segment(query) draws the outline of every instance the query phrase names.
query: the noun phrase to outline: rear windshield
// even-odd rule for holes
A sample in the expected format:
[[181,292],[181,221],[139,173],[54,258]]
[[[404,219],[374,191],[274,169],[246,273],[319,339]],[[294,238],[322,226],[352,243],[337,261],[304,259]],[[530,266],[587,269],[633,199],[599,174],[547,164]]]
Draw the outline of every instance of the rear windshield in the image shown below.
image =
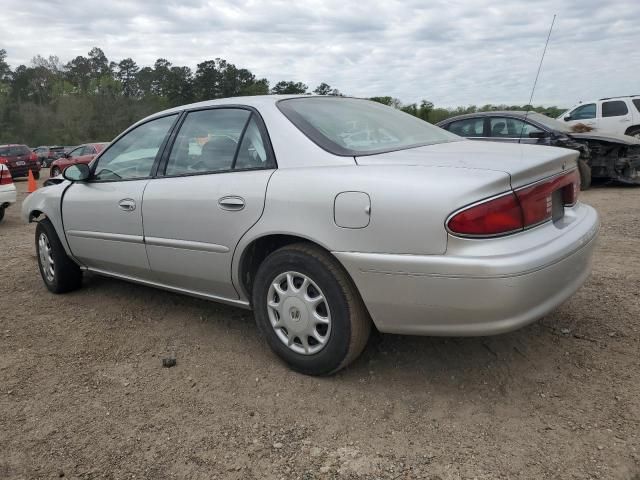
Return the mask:
[[28,154],[31,152],[26,146],[15,145],[17,146],[0,147],[0,156],[12,156]]
[[331,97],[290,98],[279,101],[277,106],[287,118],[308,137],[322,148],[336,155],[351,156],[367,155],[434,144],[461,140],[459,137],[404,112],[375,102],[360,99]]

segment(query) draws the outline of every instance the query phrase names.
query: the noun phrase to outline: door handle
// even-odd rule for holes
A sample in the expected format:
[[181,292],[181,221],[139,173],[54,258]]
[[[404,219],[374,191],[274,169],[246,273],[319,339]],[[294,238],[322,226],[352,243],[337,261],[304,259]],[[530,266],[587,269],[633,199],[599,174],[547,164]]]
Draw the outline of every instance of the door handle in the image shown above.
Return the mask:
[[136,202],[132,199],[123,199],[119,201],[118,205],[121,210],[128,211],[134,211],[136,207]]
[[221,209],[232,211],[238,211],[244,209],[245,205],[245,202],[243,198],[238,196],[226,196],[218,199],[218,204]]

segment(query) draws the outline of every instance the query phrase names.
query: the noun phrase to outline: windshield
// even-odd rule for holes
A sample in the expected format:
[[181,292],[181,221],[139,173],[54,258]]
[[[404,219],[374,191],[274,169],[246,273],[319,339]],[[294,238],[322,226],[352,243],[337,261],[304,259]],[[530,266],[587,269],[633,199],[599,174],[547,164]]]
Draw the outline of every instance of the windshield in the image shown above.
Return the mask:
[[569,125],[565,123],[542,114],[535,112],[531,112],[526,116],[530,119],[537,122],[550,129],[566,133],[573,133]]
[[320,147],[336,155],[353,156],[374,154],[439,143],[462,140],[457,136],[397,109],[367,100],[333,97],[310,97],[289,99],[278,101],[278,107],[291,122]]

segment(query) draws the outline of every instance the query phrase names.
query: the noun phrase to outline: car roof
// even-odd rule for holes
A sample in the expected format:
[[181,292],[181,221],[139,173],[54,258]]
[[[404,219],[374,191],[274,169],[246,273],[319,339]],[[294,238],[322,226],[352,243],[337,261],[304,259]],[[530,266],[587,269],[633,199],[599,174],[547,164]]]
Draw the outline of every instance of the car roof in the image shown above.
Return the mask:
[[259,109],[262,107],[272,106],[280,100],[295,98],[316,98],[320,97],[337,98],[349,98],[347,97],[324,96],[318,95],[294,94],[288,95],[267,95],[245,96],[231,97],[209,100],[178,106],[152,114],[136,123],[136,124],[144,122],[153,118],[163,116],[168,114],[185,110],[210,107],[210,106],[227,105],[240,105],[252,107]]
[[19,146],[23,146],[28,148],[27,145],[23,144],[3,144],[5,145],[0,145],[0,147],[8,147]]

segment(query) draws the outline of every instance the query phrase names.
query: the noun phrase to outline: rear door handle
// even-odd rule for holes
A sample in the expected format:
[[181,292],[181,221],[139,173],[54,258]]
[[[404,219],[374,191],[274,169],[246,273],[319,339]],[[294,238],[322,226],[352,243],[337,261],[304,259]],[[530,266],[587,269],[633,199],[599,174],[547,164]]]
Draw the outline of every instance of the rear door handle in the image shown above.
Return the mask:
[[128,211],[134,211],[136,207],[136,202],[132,199],[123,199],[119,201],[118,205],[121,210]]
[[238,196],[226,196],[218,199],[218,204],[221,209],[232,211],[238,211],[244,209],[245,205],[245,202],[243,198]]

